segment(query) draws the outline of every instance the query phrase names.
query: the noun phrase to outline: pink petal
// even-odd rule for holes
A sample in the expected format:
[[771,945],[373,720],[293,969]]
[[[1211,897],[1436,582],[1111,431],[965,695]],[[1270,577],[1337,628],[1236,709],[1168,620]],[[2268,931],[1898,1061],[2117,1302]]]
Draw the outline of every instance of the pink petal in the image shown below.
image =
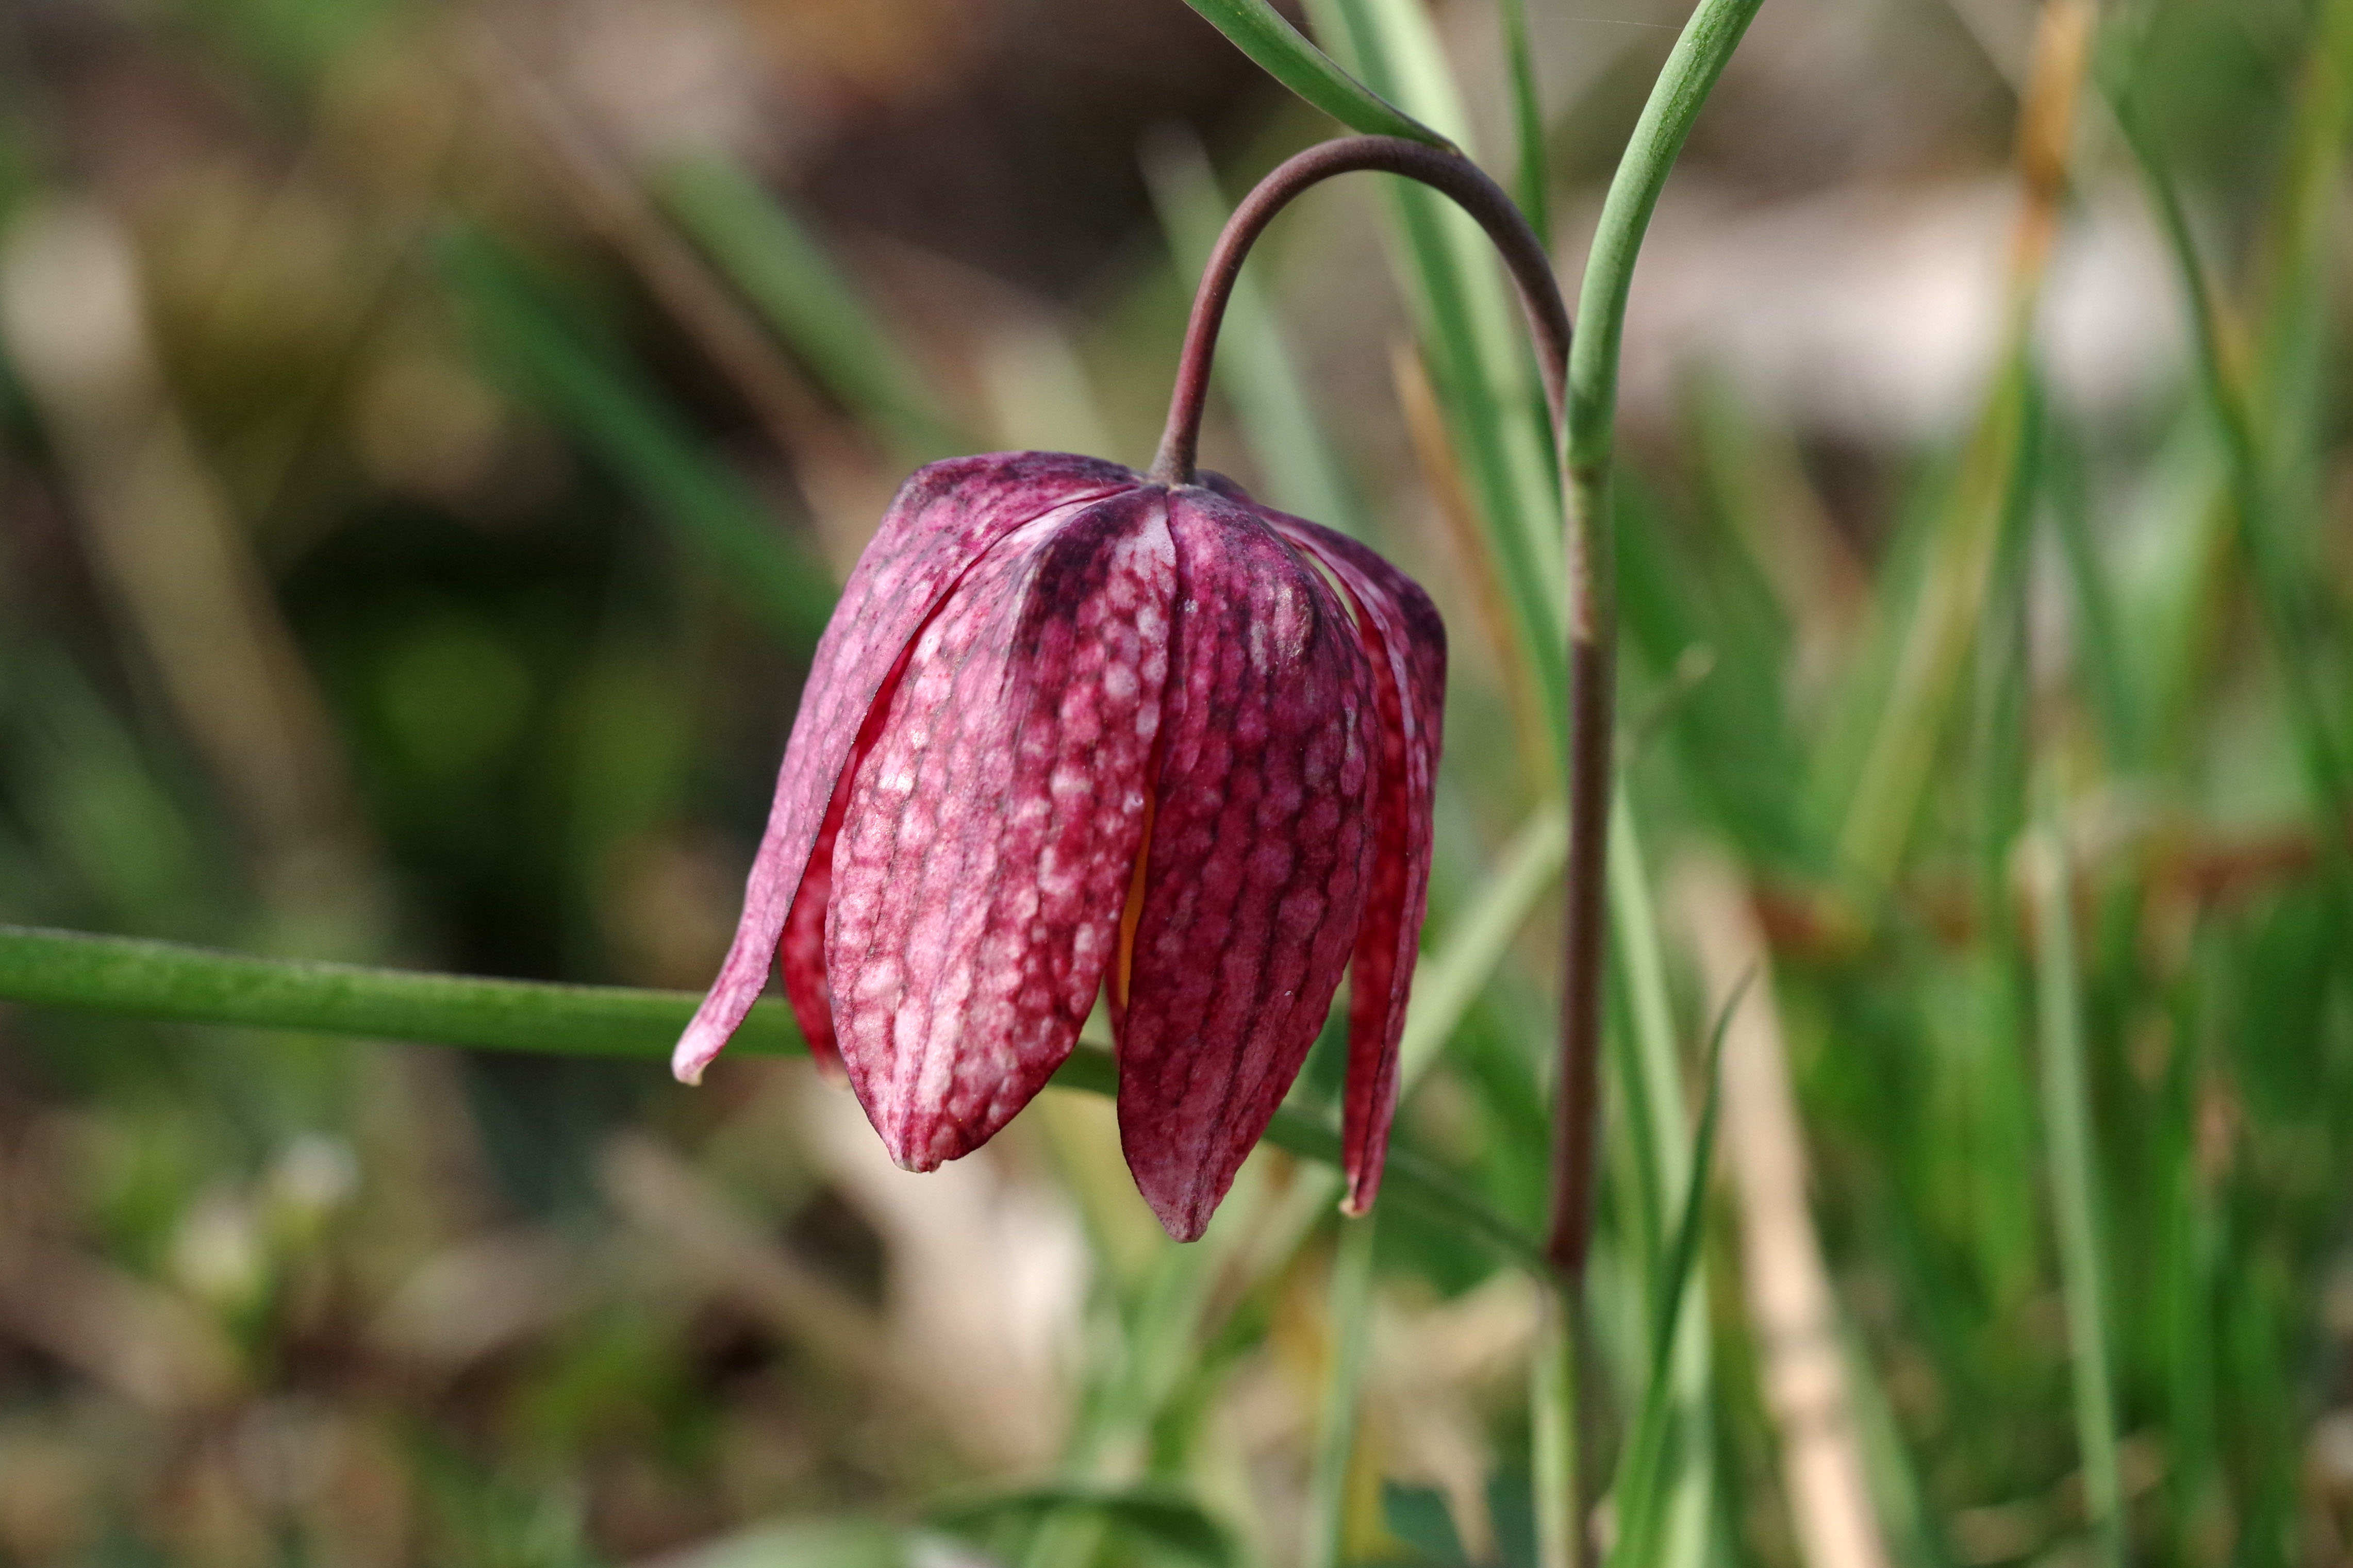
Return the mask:
[[1017,530],[971,572],[922,633],[871,752],[860,762],[834,855],[826,951],[840,1049],[853,1085],[895,1161],[927,1171],[982,1143],[1035,1094],[1071,1051],[1116,951],[1120,919],[1145,825],[1147,773],[1166,681],[1176,565],[1161,489],[1132,490]]
[[1398,1052],[1426,904],[1431,850],[1434,777],[1440,752],[1446,661],[1445,633],[1436,609],[1420,587],[1366,546],[1321,524],[1267,511],[1268,521],[1291,542],[1313,555],[1343,585],[1374,668],[1380,735],[1373,871],[1352,964],[1348,1068],[1343,1116],[1343,1150],[1348,1213],[1365,1213],[1377,1191],[1396,1100]]
[[[683,1082],[696,1082],[764,990],[790,910],[811,862],[837,785],[849,763],[865,721],[900,664],[902,653],[953,585],[992,544],[1045,513],[1136,485],[1137,476],[1117,465],[1079,456],[1030,452],[955,458],[926,466],[906,480],[854,570],[817,649],[783,762],[769,820],[752,870],[738,930],[718,976],[673,1052],[673,1071]],[[797,983],[790,996],[805,1028],[823,1007],[822,994]],[[805,980],[807,928],[797,924],[796,969]],[[812,1032],[812,1049],[828,1048]]]
[[1375,700],[1370,666],[1344,606],[1316,572],[1241,506],[1200,489],[1172,491],[1169,527],[1176,544],[1179,613],[1165,717],[1154,823],[1121,1037],[1119,1111],[1124,1151],[1140,1189],[1173,1237],[1197,1238],[1292,1083],[1329,1008],[1361,916],[1371,845],[1366,819],[1371,795]]

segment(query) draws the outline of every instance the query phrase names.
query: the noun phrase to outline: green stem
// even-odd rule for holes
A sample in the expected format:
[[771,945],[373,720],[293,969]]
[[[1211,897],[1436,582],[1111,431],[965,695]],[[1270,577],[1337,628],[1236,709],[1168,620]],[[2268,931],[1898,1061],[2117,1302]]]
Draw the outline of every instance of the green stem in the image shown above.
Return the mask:
[[1551,237],[1547,173],[1541,105],[1526,11],[1526,0],[1501,0],[1516,141],[1515,195],[1531,226],[1548,243]]
[[2069,1341],[2073,1366],[2074,1402],[2087,1512],[2097,1534],[2104,1568],[2121,1568],[2126,1562],[2115,1397],[2107,1334],[2104,1251],[2093,1152],[2071,886],[2065,852],[2055,830],[2044,828],[2030,840],[2035,910],[2042,1088]]
[[1342,1221],[1334,1261],[1328,1319],[1329,1358],[1314,1469],[1310,1478],[1305,1568],[1344,1568],[1360,1390],[1369,1315],[1375,1232],[1374,1216]]
[[1586,1558],[1579,1480],[1580,1435],[1577,1426],[1581,1293],[1556,1279],[1540,1283],[1540,1311],[1532,1372],[1534,1501],[1539,1568],[1580,1568]]

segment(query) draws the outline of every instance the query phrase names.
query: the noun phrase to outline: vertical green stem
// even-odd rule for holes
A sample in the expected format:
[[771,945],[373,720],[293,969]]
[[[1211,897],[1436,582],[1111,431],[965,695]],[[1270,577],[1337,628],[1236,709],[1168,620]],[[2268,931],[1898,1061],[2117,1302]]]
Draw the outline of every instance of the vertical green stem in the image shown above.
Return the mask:
[[1585,1557],[1579,1484],[1578,1373],[1577,1355],[1582,1293],[1558,1280],[1539,1280],[1540,1310],[1531,1380],[1534,1500],[1539,1568],[1580,1568]]
[[1345,1562],[1361,1382],[1369,1317],[1376,1219],[1372,1215],[1341,1222],[1330,1287],[1329,1355],[1314,1470],[1311,1476],[1304,1563],[1307,1568],[1341,1568]]
[[1514,194],[1531,226],[1549,243],[1550,237],[1547,162],[1546,157],[1542,112],[1526,11],[1526,0],[1502,0],[1502,13],[1517,146]]
[[2074,1402],[2088,1513],[2095,1531],[2105,1568],[2122,1568],[2125,1555],[2115,1400],[2108,1344],[2104,1253],[2094,1158],[2070,879],[2063,843],[2047,825],[2031,841],[2036,921],[2037,989],[2044,1119],[2073,1376]]

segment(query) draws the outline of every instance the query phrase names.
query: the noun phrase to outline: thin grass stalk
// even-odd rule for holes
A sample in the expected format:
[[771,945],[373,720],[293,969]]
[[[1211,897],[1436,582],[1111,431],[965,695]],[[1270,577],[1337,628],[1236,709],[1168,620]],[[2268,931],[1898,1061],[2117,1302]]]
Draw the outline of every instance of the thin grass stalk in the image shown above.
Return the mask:
[[1706,1050],[1704,1107],[1691,1144],[1674,1225],[1663,1256],[1655,1268],[1647,1373],[1642,1395],[1612,1492],[1620,1532],[1609,1561],[1641,1568],[1662,1563],[1699,1563],[1708,1560],[1707,1528],[1712,1520],[1712,1442],[1704,1401],[1694,1414],[1677,1364],[1690,1362],[1691,1325],[1704,1332],[1704,1318],[1687,1310],[1690,1300],[1705,1290],[1698,1267],[1706,1193],[1722,1103],[1720,1068],[1728,1024],[1753,974],[1742,977],[1720,1011]]
[[1539,1568],[1580,1568],[1587,1558],[1581,1489],[1583,1432],[1578,1422],[1588,1403],[1580,1396],[1584,1292],[1556,1278],[1540,1281],[1539,1314],[1531,1368],[1532,1483]]
[[1342,1220],[1335,1252],[1326,1319],[1328,1357],[1314,1459],[1310,1479],[1303,1563],[1309,1568],[1343,1568],[1347,1557],[1359,1408],[1369,1323],[1376,1219],[1368,1216]]
[[2019,115],[2015,163],[2025,199],[2013,233],[2004,338],[1996,374],[1928,548],[1928,560],[1900,643],[1894,674],[1849,802],[1840,843],[1843,856],[1878,888],[1895,878],[1935,772],[1936,758],[1990,589],[2004,514],[2026,487],[2025,468],[2036,454],[2028,436],[2034,325],[2050,259],[2063,219],[2077,100],[2091,60],[2095,14],[2092,0],[2049,0],[2038,24],[2031,76]]
[[1688,1293],[1705,1297],[1705,1269],[1692,1247],[1697,1155],[1687,1113],[1664,958],[1634,806],[1621,787],[1609,821],[1609,905],[1625,1023],[1613,1052],[1630,1132],[1639,1152],[1634,1176],[1651,1230],[1641,1258],[1651,1331],[1642,1342],[1647,1372],[1641,1396],[1651,1430],[1643,1448],[1630,1439],[1616,1495],[1622,1522],[1631,1498],[1643,1504],[1651,1555],[1620,1561],[1691,1564],[1705,1560],[1714,1515],[1714,1458],[1711,1350],[1704,1316],[1677,1310]]
[[1540,94],[1536,77],[1525,0],[1501,0],[1508,78],[1513,104],[1516,152],[1514,194],[1531,226],[1549,242],[1551,236],[1548,171]]
[[2105,1568],[2124,1568],[2126,1552],[2105,1272],[2106,1247],[2096,1182],[2071,880],[2065,848],[2057,830],[2046,823],[2030,837],[2028,849],[2035,917],[2037,1004],[2044,1129],[2056,1219],[2085,1504]]

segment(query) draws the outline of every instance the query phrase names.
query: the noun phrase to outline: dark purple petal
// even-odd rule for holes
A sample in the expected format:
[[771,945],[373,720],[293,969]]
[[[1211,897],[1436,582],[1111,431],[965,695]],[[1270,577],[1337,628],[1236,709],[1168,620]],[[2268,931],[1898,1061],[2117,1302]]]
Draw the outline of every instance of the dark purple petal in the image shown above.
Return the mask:
[[1348,1211],[1360,1214],[1369,1206],[1378,1187],[1396,1099],[1398,1051],[1425,911],[1431,850],[1434,777],[1440,752],[1446,658],[1445,630],[1434,606],[1419,585],[1364,545],[1320,524],[1270,511],[1264,514],[1282,535],[1309,553],[1339,581],[1354,609],[1360,636],[1373,664],[1380,731],[1374,816],[1376,846],[1370,885],[1352,963],[1348,1068],[1343,1115],[1343,1152]]
[[[949,459],[920,469],[905,482],[851,574],[839,605],[819,640],[780,772],[769,819],[749,880],[740,925],[719,975],[674,1050],[673,1071],[683,1081],[696,1082],[764,990],[791,909],[807,871],[838,784],[850,763],[862,730],[913,639],[956,582],[993,544],[1044,514],[1136,485],[1138,477],[1118,465],[1073,455],[1028,452]],[[823,1011],[823,999],[804,986],[791,994],[805,1028]]]
[[1120,1037],[1119,1110],[1124,1147],[1140,1189],[1173,1237],[1197,1238],[1292,1083],[1328,1010],[1359,923],[1368,868],[1375,701],[1370,664],[1342,604],[1314,569],[1240,505],[1200,489],[1171,492],[1179,606],[1162,734],[1155,813]]
[[840,1049],[853,1085],[894,1159],[910,1169],[929,1170],[981,1144],[1033,1096],[1070,1052],[1115,953],[1124,902],[1145,832],[1147,773],[1166,682],[1176,567],[1162,490],[1132,490],[1017,530],[972,570],[922,632],[872,746],[859,763],[834,854],[825,952]]

